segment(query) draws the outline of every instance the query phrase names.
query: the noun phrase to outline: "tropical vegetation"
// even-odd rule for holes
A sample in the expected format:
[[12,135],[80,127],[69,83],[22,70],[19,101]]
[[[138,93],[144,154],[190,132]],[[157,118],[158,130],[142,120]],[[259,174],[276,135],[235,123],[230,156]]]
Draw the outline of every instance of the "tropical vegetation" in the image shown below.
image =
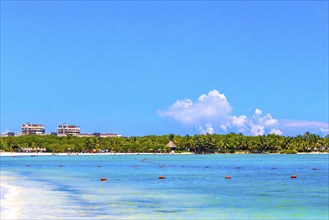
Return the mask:
[[315,152],[329,152],[329,136],[323,137],[307,132],[304,134],[293,137],[287,136],[281,136],[272,134],[261,136],[246,136],[242,134],[231,133],[229,134],[197,135],[191,136],[187,135],[183,136],[171,134],[159,136],[152,135],[139,137],[110,137],[106,138],[96,137],[84,137],[66,136],[60,137],[53,135],[24,135],[12,137],[1,137],[0,150],[10,152],[16,151],[20,152],[33,151],[41,151],[57,153],[62,152],[96,152],[129,153],[138,153],[146,152],[150,153],[159,152],[169,152],[173,150],[165,145],[171,140],[177,145],[175,152],[189,152],[198,154],[219,153],[282,153]]

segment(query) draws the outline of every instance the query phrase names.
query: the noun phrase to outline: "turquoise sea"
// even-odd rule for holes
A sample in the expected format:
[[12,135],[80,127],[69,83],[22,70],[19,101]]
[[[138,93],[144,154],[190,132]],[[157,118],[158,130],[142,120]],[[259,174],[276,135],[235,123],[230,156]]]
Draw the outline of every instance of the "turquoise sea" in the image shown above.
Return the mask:
[[[6,157],[1,157],[1,174],[15,177],[8,182],[28,191],[18,199],[23,200],[20,204],[21,215],[29,219],[37,218],[78,219],[207,219],[328,219],[329,211],[328,167],[329,155],[322,155],[215,155],[107,155],[43,156],[32,157],[28,156]],[[291,178],[294,174],[298,178]],[[107,181],[100,180],[107,177]],[[163,175],[165,179],[158,178]],[[230,176],[231,180],[224,177]]]

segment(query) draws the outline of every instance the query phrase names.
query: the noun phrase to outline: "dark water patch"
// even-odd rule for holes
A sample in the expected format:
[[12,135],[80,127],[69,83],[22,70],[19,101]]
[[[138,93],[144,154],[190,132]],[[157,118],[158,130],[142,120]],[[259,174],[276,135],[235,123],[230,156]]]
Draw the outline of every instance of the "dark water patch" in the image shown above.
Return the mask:
[[133,199],[135,200],[131,200],[131,202],[141,203],[146,204],[159,204],[159,202],[155,202],[154,200],[149,200],[137,199]]
[[257,194],[261,197],[268,197],[272,195],[264,193],[259,193],[261,194]]
[[180,213],[185,211],[181,210],[157,210],[154,212],[165,213],[169,214],[172,213]]

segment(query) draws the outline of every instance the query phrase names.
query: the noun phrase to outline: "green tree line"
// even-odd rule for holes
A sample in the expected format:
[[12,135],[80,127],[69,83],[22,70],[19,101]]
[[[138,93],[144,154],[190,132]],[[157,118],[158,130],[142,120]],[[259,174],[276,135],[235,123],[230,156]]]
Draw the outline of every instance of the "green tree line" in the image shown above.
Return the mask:
[[155,152],[170,152],[170,148],[165,146],[171,139],[177,146],[174,152],[190,152],[199,154],[214,153],[287,153],[310,152],[329,152],[329,136],[323,137],[307,132],[304,134],[293,137],[287,136],[280,136],[272,134],[261,136],[247,136],[240,134],[232,133],[228,134],[198,135],[191,136],[187,135],[183,136],[170,134],[159,136],[152,135],[139,137],[110,137],[106,138],[96,137],[77,137],[73,136],[59,137],[52,135],[25,135],[13,137],[1,137],[0,150],[9,152],[16,151],[21,151],[24,149],[44,149],[48,152],[52,152],[56,153],[63,152],[98,152],[103,151],[117,153],[138,153],[146,152],[150,153]]

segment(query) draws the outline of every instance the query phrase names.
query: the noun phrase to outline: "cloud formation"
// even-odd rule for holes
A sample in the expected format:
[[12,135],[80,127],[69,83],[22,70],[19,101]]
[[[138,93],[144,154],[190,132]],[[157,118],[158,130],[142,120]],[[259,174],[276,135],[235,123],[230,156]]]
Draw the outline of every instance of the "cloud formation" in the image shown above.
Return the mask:
[[187,99],[178,100],[166,109],[157,111],[159,116],[171,118],[183,124],[195,129],[202,134],[226,133],[233,132],[240,133],[253,136],[271,134],[282,135],[283,133],[287,134],[298,133],[302,134],[307,131],[321,135],[329,135],[329,124],[315,121],[295,120],[278,120],[272,117],[272,115],[268,113],[264,115],[261,109],[257,108],[249,115],[233,115],[231,105],[224,94],[222,94],[216,90],[212,90],[206,94],[202,94],[194,103],[191,99],[185,98]]
[[171,118],[183,124],[193,126],[198,129],[199,132],[203,134],[213,134],[217,129],[217,133],[222,132],[236,132],[248,135],[262,135],[270,133],[281,135],[282,133],[278,127],[279,124],[277,119],[274,119],[269,113],[262,117],[262,112],[260,109],[256,108],[252,117],[250,119],[246,115],[236,116],[231,115],[232,108],[225,95],[220,93],[216,90],[212,90],[207,94],[202,94],[195,103],[190,99],[177,100],[177,101],[165,110],[157,110],[158,115]]
[[199,128],[198,128],[201,134],[214,134],[215,132],[213,126],[209,123],[208,123],[203,126],[199,126]]
[[314,121],[298,120],[282,120],[281,123],[286,127],[301,127],[318,128],[328,128],[329,125],[326,123]]
[[221,124],[221,129],[224,131],[228,131],[242,133],[248,135],[258,136],[259,135],[272,134],[281,135],[282,131],[278,128],[279,124],[278,120],[273,118],[270,114],[266,114],[265,116],[262,116],[262,112],[260,109],[256,108],[252,117],[250,118],[244,115],[238,116],[231,116],[229,121],[225,124]]
[[158,110],[158,114],[163,117],[169,117],[174,119],[184,124],[195,125],[206,124],[215,121],[219,122],[227,120],[228,116],[231,111],[231,107],[224,94],[219,93],[217,90],[213,90],[206,94],[201,95],[194,104],[191,99],[178,100],[172,105],[165,110]]
[[313,133],[315,133],[321,135],[328,135],[329,133],[329,124],[327,123],[320,122],[316,121],[296,120],[280,120],[280,126],[283,131],[288,132],[292,130],[298,131],[302,133],[307,131]]

